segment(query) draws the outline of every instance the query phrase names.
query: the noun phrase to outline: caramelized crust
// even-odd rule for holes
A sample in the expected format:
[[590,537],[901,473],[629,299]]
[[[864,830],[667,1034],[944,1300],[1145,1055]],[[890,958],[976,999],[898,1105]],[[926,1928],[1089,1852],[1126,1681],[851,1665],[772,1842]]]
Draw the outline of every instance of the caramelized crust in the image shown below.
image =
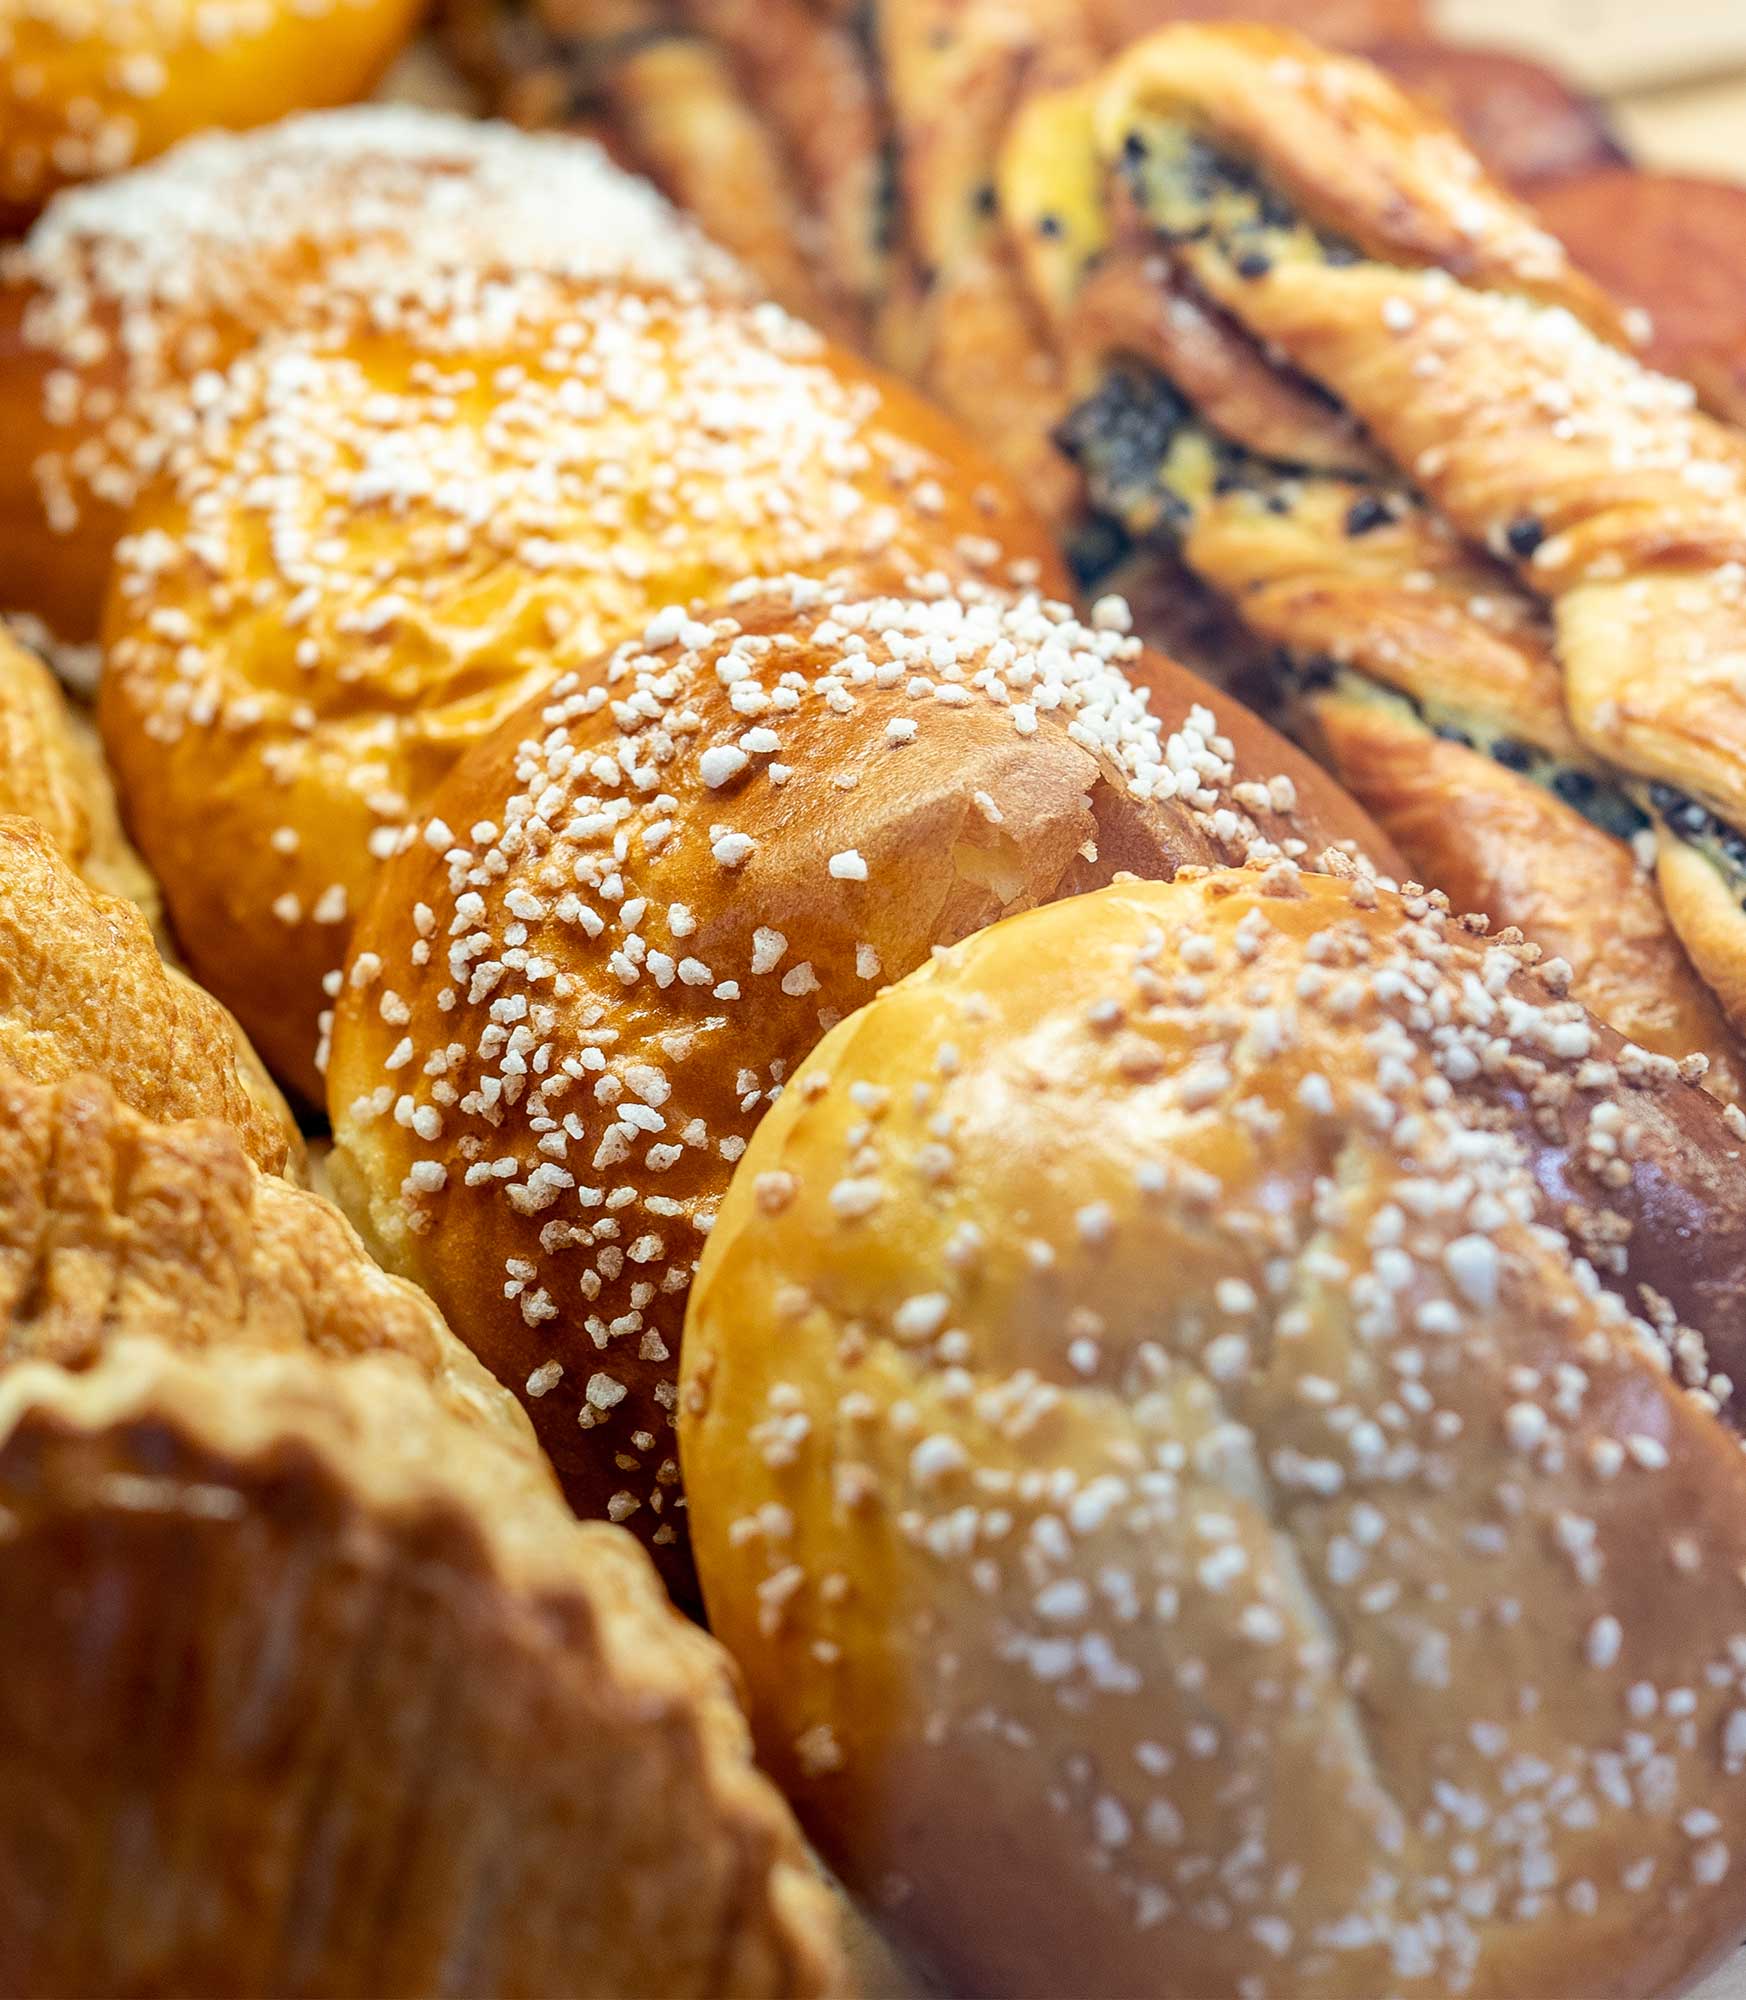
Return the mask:
[[1317,856],[1358,839],[1387,867],[1386,845],[1310,765],[1237,710],[1224,734],[1198,683],[1121,636],[1126,608],[1110,604],[1093,630],[1034,598],[1016,604],[970,588],[917,601],[796,583],[766,597],[741,593],[708,622],[665,613],[601,668],[563,677],[478,748],[439,791],[421,837],[391,864],[359,929],[336,1015],[329,1085],[335,1188],[384,1259],[427,1287],[465,1339],[526,1402],[577,1509],[629,1522],[684,1589],[689,1575],[670,1427],[681,1319],[692,1267],[747,1136],[821,1032],[930,953],[1007,913],[1096,886],[1122,868],[1153,876],[1252,854]]
[[71,707],[48,668],[0,628],[0,815],[16,815],[35,821],[69,864],[97,891],[133,902],[164,942],[162,900],[158,886],[123,833],[111,780],[105,768],[88,718]]
[[486,281],[456,274],[357,321],[270,342],[239,359],[137,508],[110,596],[100,720],[133,831],[159,874],[189,963],[247,1025],[278,1075],[313,1099],[323,991],[384,858],[413,837],[425,803],[455,761],[538,689],[642,626],[652,613],[754,575],[855,563],[881,583],[923,572],[1054,574],[1048,534],[956,431],[908,392],[872,376],[777,309],[532,276]]
[[335,1211],[255,1171],[219,1126],[143,1124],[89,1077],[43,1091],[0,1073],[0,1605],[13,1656],[0,1728],[0,1981],[9,1991],[379,1994],[824,1994],[844,1983],[830,1904],[778,1799],[753,1770],[725,1656],[672,1611],[628,1537],[572,1521],[518,1409],[452,1337],[427,1299],[374,1268]]
[[86,1071],[103,1076],[119,1100],[151,1120],[214,1119],[229,1127],[258,1167],[297,1180],[307,1171],[303,1144],[290,1111],[232,1017],[217,1002],[163,960],[137,907],[98,890],[73,872],[41,824],[0,814],[0,1063],[36,1083],[50,1084]]
[[[952,1990],[1280,1996],[1664,1994],[1694,1976],[1746,1927],[1742,1563],[1746,1556],[1746,1462],[1714,1410],[1739,1344],[1739,1149],[1707,1095],[1622,1057],[1618,1042],[1529,972],[1523,954],[1415,902],[1280,869],[1113,889],[1016,918],[940,955],[828,1036],[756,1134],[708,1241],[686,1325],[680,1432],[708,1610],[746,1672],[759,1741],[827,1853]],[[1677,1261],[1706,1267],[1711,1348],[1638,1281]],[[1668,1178],[1688,1195],[1660,1216],[1611,1208]]]

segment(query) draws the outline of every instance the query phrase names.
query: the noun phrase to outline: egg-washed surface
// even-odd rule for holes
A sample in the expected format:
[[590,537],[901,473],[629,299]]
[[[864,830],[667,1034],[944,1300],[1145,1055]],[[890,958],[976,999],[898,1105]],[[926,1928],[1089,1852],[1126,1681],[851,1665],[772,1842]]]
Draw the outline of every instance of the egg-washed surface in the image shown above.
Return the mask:
[[[1500,564],[1458,542],[1407,487],[1275,462],[1220,435],[1157,373],[1132,362],[1112,367],[1059,433],[1085,474],[1092,497],[1138,539],[1171,546],[1279,654],[1263,706],[1310,745],[1389,831],[1418,873],[1502,922],[1518,923],[1574,963],[1579,994],[1623,1031],[1663,1054],[1707,1056],[1720,1095],[1739,1091],[1739,1048],[1721,1013],[1735,1014],[1738,992],[1728,970],[1746,951],[1746,874],[1732,830],[1675,788],[1637,780],[1594,756],[1571,732],[1545,617]],[[1679,940],[1694,930],[1684,906],[1664,907],[1654,872],[1666,841],[1701,859],[1731,917],[1711,917],[1714,945],[1695,973]],[[1429,736],[1466,748],[1546,794],[1534,807],[1513,782],[1433,750]],[[1631,854],[1612,857],[1570,823],[1573,815]],[[1443,793],[1440,811],[1420,801]]]
[[193,386],[263,334],[416,295],[443,270],[526,270],[750,298],[752,282],[643,182],[619,171],[596,146],[406,107],[371,106],[298,116],[250,134],[203,133],[148,167],[60,195],[22,241],[0,253],[0,393],[21,403],[17,466],[0,477],[0,511],[20,543],[0,564],[8,607],[38,610],[67,639],[91,636],[110,550],[128,506],[193,419]]
[[[1738,1936],[1746,1906],[1740,1772],[1746,1756],[1746,1462],[1715,1411],[1720,1350],[1642,1287],[1654,1227],[1602,1220],[1646,1176],[1660,1118],[1693,1116],[1726,1153],[1722,1110],[1663,1065],[1644,1070],[1512,947],[1452,918],[1440,898],[1398,899],[1275,866],[1264,872],[1115,888],[1003,923],[934,960],[831,1034],[754,1137],[707,1245],[687,1324],[680,1431],[710,1619],[745,1668],[761,1744],[831,1858],[956,1990],[1326,1995],[1671,1991]],[[1735,1346],[1738,1273],[1708,1307],[1711,1340]],[[1659,1254],[1689,1259],[1678,1222]]]
[[521,1390],[578,1506],[627,1522],[686,1574],[671,1423],[684,1292],[723,1190],[754,1126],[820,1033],[942,945],[1012,910],[1099,884],[1120,868],[1164,876],[1182,864],[1287,854],[1310,862],[1356,821],[1284,745],[1249,728],[1244,767],[1188,677],[1160,669],[1156,710],[1122,669],[1140,659],[1119,603],[1084,628],[1059,605],[965,588],[891,598],[794,579],[766,598],[748,587],[709,620],[664,611],[600,673],[565,676],[457,769],[361,923],[337,1008],[329,1084],[335,1186],[392,1266],[418,1276],[501,1378]]
[[952,427],[902,389],[874,379],[780,309],[533,274],[492,279],[456,271],[251,350],[212,388],[133,518],[111,588],[99,719],[138,840],[159,874],[190,963],[244,1021],[278,1071],[312,1098],[322,991],[382,860],[415,838],[417,812],[451,764],[533,691],[636,630],[661,606],[709,596],[745,576],[856,565],[896,584],[912,573],[1046,574],[1047,535]]
[[0,13],[0,214],[27,214],[59,187],[119,171],[206,127],[255,125],[306,107],[346,101],[365,93],[411,32],[418,9],[403,0],[203,0],[9,0]]

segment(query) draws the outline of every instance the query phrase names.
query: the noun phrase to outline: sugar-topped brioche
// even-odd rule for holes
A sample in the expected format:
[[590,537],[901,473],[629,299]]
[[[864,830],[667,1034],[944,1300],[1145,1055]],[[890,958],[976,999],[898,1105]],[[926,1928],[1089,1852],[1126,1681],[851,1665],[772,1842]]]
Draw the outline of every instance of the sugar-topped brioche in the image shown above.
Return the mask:
[[845,1986],[834,1914],[780,1799],[753,1770],[725,1656],[668,1606],[644,1556],[618,1530],[572,1520],[518,1408],[450,1334],[428,1299],[376,1269],[328,1204],[253,1171],[234,1135],[213,1124],[146,1124],[89,1076],[45,1090],[0,1070],[0,1616],[11,1645],[0,1725],[0,1983],[7,1991],[70,1995],[118,1991],[815,1995]]
[[[1667,1994],[1746,1929],[1746,1459],[1718,1409],[1741,1349],[1740,1123],[1664,1063],[1634,1055],[1532,969],[1533,953],[1448,916],[1444,904],[1274,867],[1156,885],[1129,883],[1013,919],[937,957],[832,1032],[755,1134],[711,1230],[687,1316],[679,1424],[694,1546],[711,1621],[746,1673],[759,1743],[826,1853],[953,1991],[1277,1996]],[[1683,1263],[1684,1304],[1662,1289]]]
[[58,188],[117,172],[209,127],[246,128],[306,107],[340,103],[365,94],[409,36],[421,11],[415,0],[139,0],[5,0],[0,9],[0,222],[25,218]]
[[189,962],[244,1021],[279,1074],[312,1097],[323,976],[336,967],[381,859],[412,838],[429,793],[459,756],[540,687],[642,627],[652,613],[755,575],[856,563],[874,578],[1054,565],[1045,532],[953,428],[907,393],[872,376],[776,308],[539,277],[486,281],[458,273],[372,311],[367,322],[269,342],[236,361],[135,511],[109,600],[100,722],[134,834],[160,876]]
[[37,820],[0,813],[0,1065],[45,1085],[86,1071],[104,1076],[122,1102],[149,1119],[218,1119],[231,1128],[258,1167],[299,1180],[305,1171],[304,1146],[287,1104],[229,1012],[164,960],[139,909],[82,879]]
[[[1006,914],[1134,872],[1286,854],[1310,858],[1372,832],[1310,766],[1233,706],[1215,720],[1190,676],[1141,655],[1114,603],[1088,628],[1037,596],[1014,603],[973,586],[899,598],[791,580],[764,594],[740,592],[707,621],[665,612],[599,670],[566,674],[458,767],[361,921],[336,1011],[328,1085],[336,1190],[386,1262],[426,1285],[470,1345],[522,1395],[578,1509],[629,1522],[683,1584],[686,1563],[671,1423],[684,1293],[718,1203],[756,1122],[823,1031],[944,945]],[[1149,699],[1123,668],[1145,669]]]
[[191,426],[193,383],[268,332],[421,290],[443,268],[535,270],[749,296],[748,281],[646,184],[620,171],[590,142],[532,135],[410,106],[370,106],[301,115],[249,133],[205,132],[149,166],[60,196],[19,243],[0,252],[0,401],[12,426],[13,446],[0,470],[0,607],[36,613],[64,643],[94,637],[111,554],[130,504],[173,436]]

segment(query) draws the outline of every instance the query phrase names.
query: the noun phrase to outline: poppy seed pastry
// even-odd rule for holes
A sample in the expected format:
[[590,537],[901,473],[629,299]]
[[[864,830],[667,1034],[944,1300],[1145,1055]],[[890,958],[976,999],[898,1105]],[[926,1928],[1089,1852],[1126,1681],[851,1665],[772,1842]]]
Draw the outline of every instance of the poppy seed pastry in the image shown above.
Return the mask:
[[416,294],[442,269],[532,270],[753,297],[749,280],[646,184],[618,170],[596,146],[405,106],[376,105],[300,115],[248,133],[209,132],[183,142],[156,163],[59,196],[19,243],[0,249],[0,399],[13,425],[14,446],[0,472],[0,606],[37,615],[68,652],[95,637],[111,556],[131,503],[174,437],[191,426],[194,380],[223,367],[265,333],[331,318],[344,301]]
[[799,579],[731,594],[714,616],[663,612],[605,663],[556,681],[454,771],[414,843],[391,863],[358,930],[336,1011],[328,1084],[334,1188],[384,1262],[426,1286],[476,1353],[521,1395],[578,1511],[628,1522],[684,1590],[688,1573],[671,1425],[684,1292],[724,1188],[758,1119],[823,1031],[930,953],[1007,913],[1106,882],[1120,869],[1165,876],[1184,865],[1367,846],[1386,867],[1387,848],[1309,764],[1236,709],[1215,720],[1198,682],[1162,661],[1144,661],[1117,603],[1083,627],[1061,605],[964,586],[917,598]]
[[[751,1142],[706,1245],[686,1321],[679,1427],[696,1559],[711,1622],[744,1670],[759,1744],[828,1857],[951,1991],[1274,1996],[1670,1994],[1746,1929],[1746,1457],[1723,1416],[1741,1366],[1741,1121],[1663,1064],[1643,1061],[1533,968],[1534,953],[1450,916],[1444,901],[1272,867],[1099,891],[1012,919],[940,955],[839,1026],[802,1066]],[[1660,1287],[1679,1264],[1703,1269],[1688,1321]]]
[[846,1989],[834,1909],[778,1796],[753,1769],[725,1655],[674,1613],[629,1537],[570,1517],[517,1407],[449,1333],[428,1300],[373,1267],[336,1210],[253,1169],[234,1135],[215,1124],[148,1124],[89,1076],[42,1089],[0,1070],[0,1611],[12,1647],[0,1747],[0,1985],[48,1995],[157,1991],[347,1995],[821,1995]]
[[260,125],[300,108],[340,103],[366,94],[412,33],[419,11],[415,0],[267,0],[102,0],[87,6],[68,0],[7,0],[0,12],[0,217],[16,225],[60,187],[117,172],[209,127]]
[[313,1101],[323,991],[384,858],[415,837],[426,801],[456,760],[539,688],[641,628],[654,612],[755,575],[854,564],[894,585],[915,572],[1056,574],[1048,534],[951,424],[773,307],[532,274],[499,279],[454,272],[239,357],[135,509],[109,594],[99,720],[132,832],[163,883],[177,934],[195,972],[239,1015],[279,1077]]

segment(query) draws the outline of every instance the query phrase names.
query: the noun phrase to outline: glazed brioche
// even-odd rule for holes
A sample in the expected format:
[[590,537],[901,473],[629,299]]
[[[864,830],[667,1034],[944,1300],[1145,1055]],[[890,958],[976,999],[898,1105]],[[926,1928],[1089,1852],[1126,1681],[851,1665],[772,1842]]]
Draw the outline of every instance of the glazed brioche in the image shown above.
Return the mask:
[[857,564],[874,583],[922,573],[1054,574],[1048,536],[989,465],[937,414],[852,362],[776,308],[531,275],[499,280],[453,274],[358,320],[266,343],[238,360],[138,504],[110,594],[99,718],[133,831],[164,883],[178,934],[196,973],[238,1013],[279,1075],[312,1099],[324,977],[337,966],[381,860],[416,837],[424,803],[458,757],[540,688],[643,626],[652,613],[752,575]]
[[403,106],[373,106],[294,117],[246,135],[214,131],[186,141],[153,165],[59,197],[20,243],[0,253],[0,404],[14,441],[0,476],[0,605],[36,614],[66,646],[94,638],[113,547],[140,488],[159,466],[170,439],[193,426],[192,384],[273,330],[332,319],[345,302],[417,294],[440,269],[533,270],[751,297],[749,281],[643,183],[615,169],[595,147]]
[[[1535,954],[1447,916],[1445,904],[1273,867],[1158,885],[1127,883],[1004,922],[926,964],[831,1032],[754,1135],[708,1239],[686,1320],[679,1425],[694,1544],[710,1617],[745,1671],[759,1743],[827,1854],[951,1991],[1253,1996],[1665,1994],[1696,1974],[1746,1928],[1739,1770],[1746,1751],[1746,1460],[1717,1406],[1736,1398],[1742,1277],[1739,1122],[1663,1064],[1633,1054],[1532,968]],[[1681,1265],[1700,1282],[1681,1311],[1660,1288]]]
[[815,1994],[842,1989],[843,1969],[829,1904],[779,1799],[752,1770],[724,1656],[674,1614],[629,1538],[569,1518],[519,1410],[450,1335],[428,1300],[373,1267],[334,1210],[255,1171],[219,1126],[144,1124],[89,1077],[41,1090],[0,1071],[0,1496],[10,1528],[0,1555],[0,1613],[14,1645],[0,1739],[0,1979],[10,1990],[360,1993]]
[[1139,654],[1114,603],[1088,628],[1036,596],[1014,603],[972,586],[896,598],[792,579],[766,594],[735,592],[713,616],[664,612],[607,662],[560,678],[471,754],[436,794],[416,840],[390,864],[357,931],[336,1012],[328,1084],[335,1189],[386,1263],[423,1283],[477,1353],[522,1396],[578,1510],[628,1522],[683,1590],[688,1574],[671,1426],[681,1316],[692,1267],[748,1135],[822,1031],[943,945],[1007,913],[1098,885],[1120,869],[1167,876],[1180,866],[1278,854],[1348,866],[1360,841],[1389,866],[1385,844],[1307,763],[1239,711],[1220,723],[1190,676]]
[[262,124],[300,108],[340,103],[366,94],[414,29],[419,10],[414,0],[319,0],[319,4],[246,4],[244,0],[111,0],[94,9],[63,0],[9,0],[0,14],[0,218],[13,223],[37,209],[57,188],[121,170],[211,126],[234,128]]
[[0,1064],[34,1083],[49,1084],[89,1071],[105,1078],[119,1100],[147,1119],[215,1119],[229,1126],[257,1167],[296,1180],[305,1172],[304,1146],[288,1107],[233,1018],[216,1001],[161,958],[144,920],[134,905],[103,893],[74,872],[39,822],[0,813]]

